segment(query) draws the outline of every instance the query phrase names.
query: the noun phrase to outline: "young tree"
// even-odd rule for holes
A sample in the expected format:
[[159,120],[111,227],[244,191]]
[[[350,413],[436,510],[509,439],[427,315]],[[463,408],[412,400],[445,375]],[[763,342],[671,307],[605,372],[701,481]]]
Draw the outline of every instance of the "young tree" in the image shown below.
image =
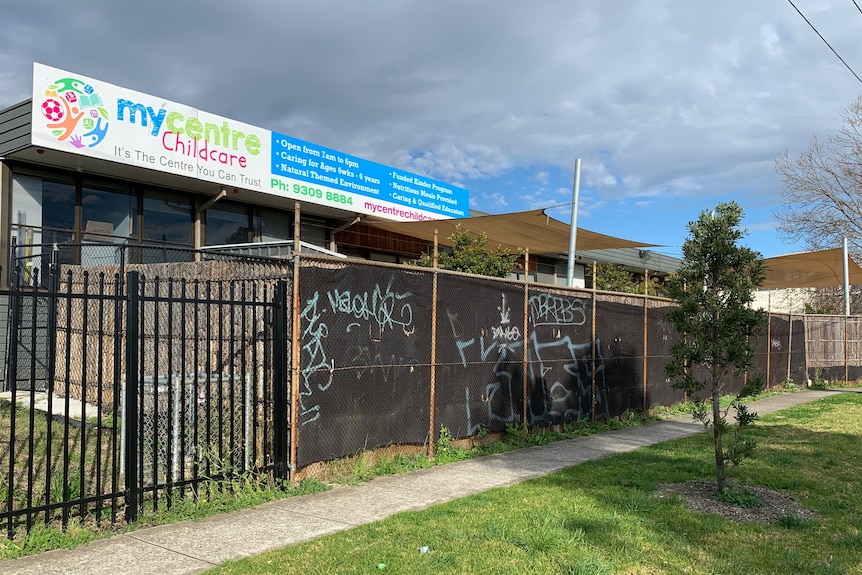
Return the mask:
[[[764,267],[760,253],[737,244],[745,234],[739,228],[743,212],[735,202],[720,203],[712,213],[702,212],[698,220],[687,225],[690,235],[683,244],[683,262],[678,272],[667,284],[668,296],[678,304],[666,316],[683,338],[670,348],[671,359],[665,368],[666,375],[673,380],[674,387],[686,391],[693,400],[695,406],[693,414],[713,435],[718,493],[725,491],[725,463],[737,464],[752,453],[753,443],[740,437],[739,430],[757,419],[756,413],[749,412],[740,400],[759,391],[762,386],[762,377],[748,372],[746,383],[732,401],[737,424],[733,426],[727,422],[729,408],[722,410],[719,400],[729,375],[741,376],[753,367],[754,348],[751,340],[761,333],[766,320],[765,311],[752,309],[753,290],[763,283],[765,276]],[[730,445],[724,447],[724,436],[732,427],[734,432]]]
[[782,193],[782,208],[775,213],[782,235],[792,241],[804,241],[810,249],[824,249],[838,247],[846,236],[853,254],[862,256],[862,95],[842,113],[843,126],[837,133],[829,135],[824,139],[814,137],[808,149],[793,157],[786,149],[775,161],[776,171],[784,186]]
[[[446,252],[440,253],[438,264],[440,268],[468,273],[497,277],[505,277],[515,269],[516,261],[520,254],[520,249],[514,253],[510,250],[499,246],[494,251],[487,251],[487,234],[474,234],[457,223],[455,231],[447,238],[452,244],[452,253]],[[424,253],[414,264],[425,267],[433,267],[433,257]]]

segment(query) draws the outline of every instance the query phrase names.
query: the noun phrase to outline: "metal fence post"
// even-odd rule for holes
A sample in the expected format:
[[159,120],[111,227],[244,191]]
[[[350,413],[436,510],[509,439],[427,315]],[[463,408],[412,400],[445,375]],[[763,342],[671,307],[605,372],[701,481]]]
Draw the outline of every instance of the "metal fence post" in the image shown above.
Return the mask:
[[[438,293],[438,271],[435,265],[432,277],[432,303],[431,319],[432,323],[431,332],[430,376],[429,389],[429,421],[428,454],[429,459],[433,460],[435,456],[436,444],[436,401],[437,333]],[[437,231],[435,229],[435,240]],[[435,252],[435,262],[436,260],[436,250]]]
[[[273,448],[275,477],[285,480],[290,479],[290,427],[289,422],[290,416],[288,391],[290,382],[287,373],[287,350],[288,340],[286,336],[287,318],[287,281],[282,279],[277,282],[273,312],[273,423],[274,443]],[[297,338],[297,331],[294,325],[293,335]]]
[[[10,317],[8,329],[8,343],[6,380],[5,390],[11,391],[11,403],[8,442],[8,478],[15,478],[16,446],[16,439],[15,435],[16,425],[17,386],[17,376],[18,359],[17,361],[19,327],[21,310],[20,285],[20,268],[16,265],[10,272],[10,278],[11,294],[9,299],[10,311]],[[10,511],[14,509],[14,481],[10,480],[6,489],[6,509]],[[8,540],[14,537],[14,515],[9,512],[6,526]]]
[[126,329],[126,382],[123,400],[124,408],[124,416],[122,424],[125,430],[124,468],[125,472],[125,518],[127,522],[136,522],[139,504],[138,464],[138,413],[139,359],[138,354],[139,346],[140,281],[139,272],[131,271],[126,274],[127,300]]
[[51,252],[51,258],[48,270],[47,286],[48,290],[48,364],[46,388],[50,402],[54,389],[54,382],[56,369],[57,335],[57,317],[58,297],[60,285],[59,250],[55,244]]

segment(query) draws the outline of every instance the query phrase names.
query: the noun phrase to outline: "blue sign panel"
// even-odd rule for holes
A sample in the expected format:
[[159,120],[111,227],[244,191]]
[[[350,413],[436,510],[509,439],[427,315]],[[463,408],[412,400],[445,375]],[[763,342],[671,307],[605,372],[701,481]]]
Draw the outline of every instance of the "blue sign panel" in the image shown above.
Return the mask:
[[[282,182],[274,177],[271,186],[285,192],[305,196],[312,202],[329,204],[359,211],[395,215],[409,219],[428,219],[420,216],[421,212],[456,218],[469,216],[469,192],[465,189],[360,158],[272,131],[272,175],[312,184],[307,186]],[[354,201],[354,194],[403,207],[409,210],[379,208],[361,209],[360,202],[368,207],[377,205],[371,202]]]

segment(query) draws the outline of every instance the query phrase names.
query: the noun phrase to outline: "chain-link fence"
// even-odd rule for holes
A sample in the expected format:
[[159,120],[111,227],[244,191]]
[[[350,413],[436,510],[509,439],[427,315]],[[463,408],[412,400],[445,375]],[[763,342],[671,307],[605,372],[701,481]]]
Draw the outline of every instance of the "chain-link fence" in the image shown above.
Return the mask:
[[[674,340],[669,324],[663,322],[664,300],[567,289],[402,266],[302,257],[298,302],[300,339],[297,428],[297,463],[299,467],[393,444],[433,445],[442,429],[458,439],[484,431],[503,431],[509,426],[557,425],[584,419],[615,417],[628,410],[641,410],[666,400],[683,399],[664,379],[663,363]],[[659,373],[659,380],[650,382],[649,375]]]
[[430,389],[432,275],[429,271],[399,267],[381,267],[350,261],[307,261],[303,258],[304,265],[300,271],[300,295],[298,310],[300,320],[299,373],[296,422],[297,430],[297,464],[301,466],[311,462],[327,460],[388,444],[425,444],[428,436]]

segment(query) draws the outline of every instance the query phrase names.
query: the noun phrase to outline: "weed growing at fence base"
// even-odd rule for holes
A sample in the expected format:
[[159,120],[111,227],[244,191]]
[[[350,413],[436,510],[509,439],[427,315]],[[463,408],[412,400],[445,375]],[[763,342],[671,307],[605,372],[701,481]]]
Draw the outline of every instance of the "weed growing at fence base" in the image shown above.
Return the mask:
[[559,574],[666,573],[721,574],[779,573],[792,575],[858,573],[862,560],[862,492],[858,488],[858,462],[862,456],[862,394],[845,394],[765,416],[752,432],[758,437],[759,455],[749,465],[733,469],[734,479],[742,485],[759,486],[788,494],[819,516],[809,520],[779,519],[773,523],[731,522],[716,514],[691,512],[679,497],[655,497],[658,484],[713,480],[710,456],[702,447],[709,438],[703,434],[584,464],[537,479],[459,499],[417,512],[400,513],[388,519],[273,552],[226,564],[210,574],[302,573],[306,575],[377,572],[377,564],[385,563],[387,571],[412,574],[461,573],[506,574],[512,573]]
[[320,481],[352,485],[383,476],[412,471],[438,465],[445,464],[532,446],[543,445],[557,441],[640,425],[655,421],[656,417],[646,417],[636,412],[627,412],[618,418],[597,421],[581,420],[564,424],[555,428],[537,427],[527,431],[520,425],[507,425],[505,432],[493,436],[483,429],[473,438],[455,439],[446,427],[441,428],[433,460],[428,458],[424,448],[404,446],[392,446],[373,451],[364,451],[354,456],[310,465],[299,472],[299,477],[312,478]]

